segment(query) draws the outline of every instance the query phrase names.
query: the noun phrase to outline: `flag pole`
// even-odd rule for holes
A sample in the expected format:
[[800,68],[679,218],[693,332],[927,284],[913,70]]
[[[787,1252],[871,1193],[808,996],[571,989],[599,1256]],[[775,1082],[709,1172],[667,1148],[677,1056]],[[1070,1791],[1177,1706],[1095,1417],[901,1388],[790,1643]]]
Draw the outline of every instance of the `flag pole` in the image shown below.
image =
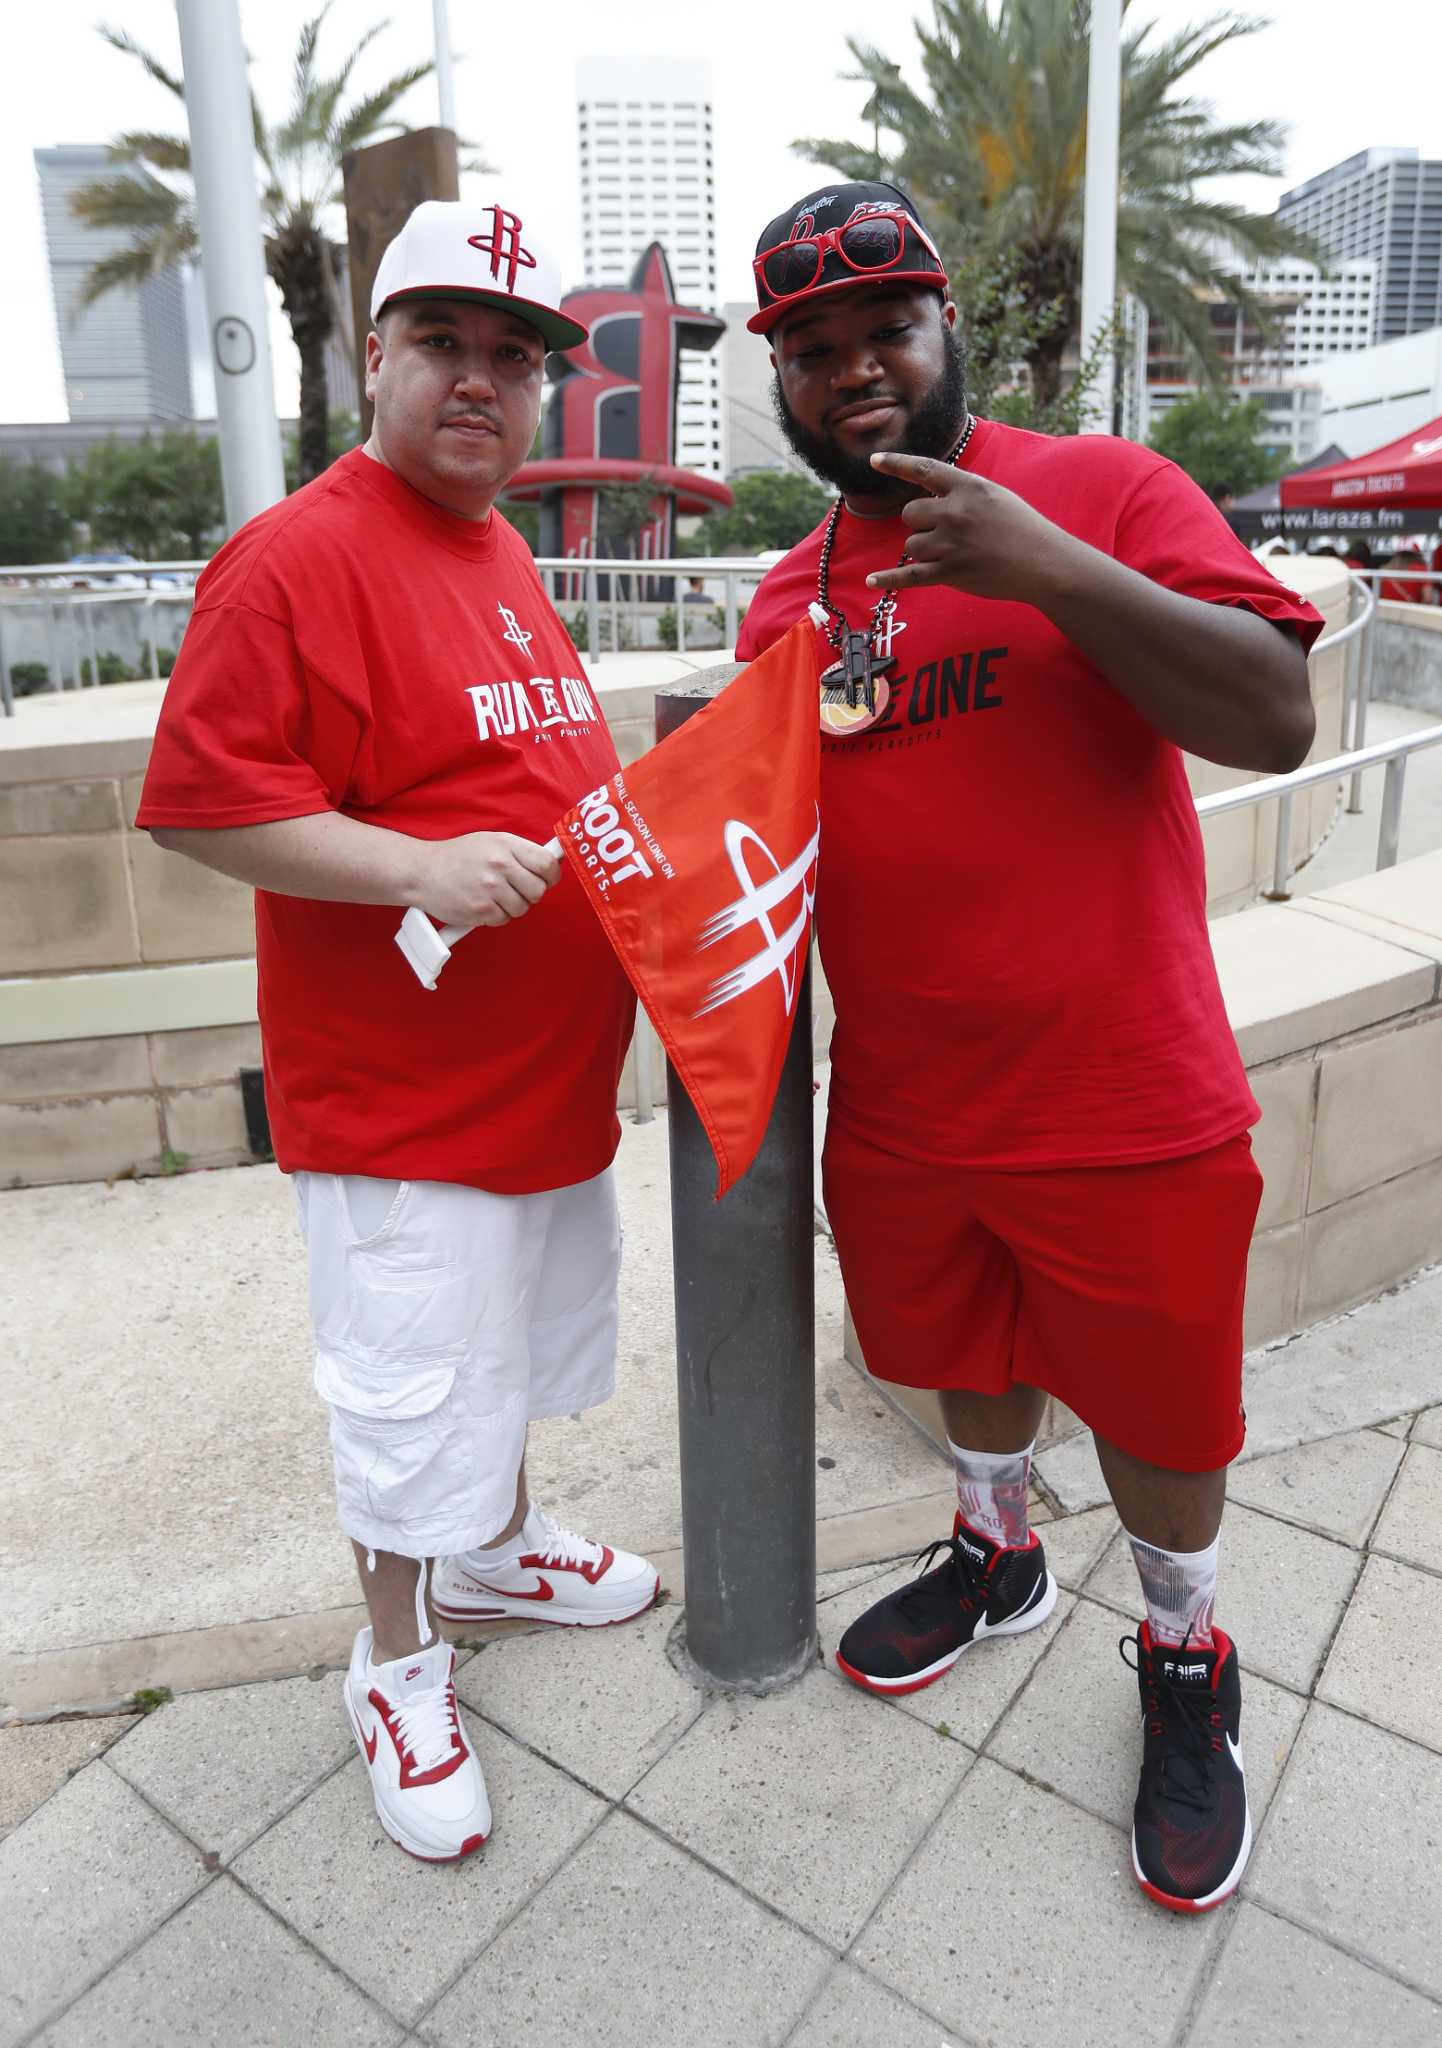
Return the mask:
[[439,125],[454,132],[456,128],[453,55],[450,39],[448,0],[433,0],[433,17],[435,64]]
[[[1119,166],[1121,0],[1091,0],[1081,299],[1081,355],[1084,362],[1113,317],[1115,305],[1116,245]],[[1104,349],[1087,402],[1082,431],[1111,434],[1113,421],[1114,349],[1109,345]]]
[[231,532],[285,496],[281,445],[273,391],[263,239],[255,169],[255,149],[246,60],[236,0],[177,0],[187,122],[189,126],[202,267],[213,357],[226,527]]
[[[798,1678],[816,1660],[816,1617],[813,1057],[809,965],[797,993],[794,1024],[766,1137],[750,1169],[719,1203],[715,1200],[716,1159],[682,1081],[667,1068],[685,1599],[685,1652],[702,1684],[761,1693]],[[657,693],[655,711],[658,744],[707,704],[737,670],[729,664]]]

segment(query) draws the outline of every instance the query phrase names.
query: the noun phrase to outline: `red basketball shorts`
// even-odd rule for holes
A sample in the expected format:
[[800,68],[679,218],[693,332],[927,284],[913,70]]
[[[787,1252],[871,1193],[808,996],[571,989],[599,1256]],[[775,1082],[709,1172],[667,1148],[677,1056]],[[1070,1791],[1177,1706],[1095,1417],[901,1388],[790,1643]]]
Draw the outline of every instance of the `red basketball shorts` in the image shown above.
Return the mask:
[[868,1369],[878,1379],[915,1387],[1001,1394],[1015,1381],[1039,1386],[1068,1405],[1100,1436],[1142,1460],[1180,1472],[1215,1469],[1237,1456],[1245,1437],[1240,1382],[1246,1260],[1263,1183],[1245,1132],[1201,1154],[1139,1165],[1028,1170],[938,1167],[902,1159],[857,1141],[833,1125],[828,1132],[823,1167],[824,1195],[852,1314]]

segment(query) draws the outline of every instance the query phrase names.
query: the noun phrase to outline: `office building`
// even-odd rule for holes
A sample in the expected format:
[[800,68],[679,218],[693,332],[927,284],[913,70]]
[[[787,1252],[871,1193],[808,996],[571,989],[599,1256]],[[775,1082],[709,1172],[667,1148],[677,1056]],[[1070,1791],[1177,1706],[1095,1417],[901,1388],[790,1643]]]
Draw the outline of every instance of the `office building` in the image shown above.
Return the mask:
[[1278,206],[1278,221],[1311,238],[1332,265],[1370,258],[1377,266],[1376,298],[1370,344],[1442,325],[1442,161],[1423,161],[1417,148],[1389,147],[1364,150],[1283,194]]
[[[659,58],[595,57],[581,60],[577,69],[577,113],[584,273],[588,285],[627,290],[638,258],[653,239],[666,250],[679,302],[708,311],[717,309],[712,116],[708,70],[703,63]],[[719,476],[724,473],[719,351],[682,356],[675,456],[680,465]]]
[[755,301],[727,302],[721,309],[727,327],[719,350],[723,448],[728,479],[760,471],[791,471],[812,474],[787,442],[775,414],[771,396],[774,376],[767,341],[746,331],[745,321],[755,312]]
[[68,413],[71,421],[146,421],[162,424],[191,420],[192,402],[184,291],[180,271],[170,267],[135,287],[116,288],[88,308],[81,303],[88,275],[97,262],[127,245],[125,230],[95,228],[81,221],[70,209],[75,190],[116,171],[105,146],[83,145],[35,150]]
[[1393,340],[1366,351],[1343,354],[1317,364],[1312,372],[1321,387],[1320,428],[1324,441],[1336,443],[1352,458],[1433,425],[1442,415],[1442,330],[1441,326]]

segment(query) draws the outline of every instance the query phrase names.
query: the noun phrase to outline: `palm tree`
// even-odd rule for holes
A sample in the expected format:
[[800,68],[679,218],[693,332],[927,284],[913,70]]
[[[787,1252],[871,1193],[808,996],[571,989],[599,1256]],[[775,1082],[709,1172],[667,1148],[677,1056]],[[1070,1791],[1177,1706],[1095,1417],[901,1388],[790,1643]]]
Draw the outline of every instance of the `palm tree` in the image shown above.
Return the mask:
[[[873,95],[865,113],[898,139],[884,172],[911,190],[934,226],[953,273],[991,262],[1033,320],[1025,353],[1037,402],[1054,407],[1060,390],[1062,355],[1078,336],[1090,8],[1086,0],[934,0],[933,27],[917,24],[926,81],[925,95],[909,87],[879,49],[852,39],[847,45]],[[1273,121],[1220,125],[1207,103],[1184,95],[1184,82],[1212,52],[1266,25],[1259,20],[1223,13],[1157,41],[1154,23],[1128,30],[1123,36],[1117,270],[1119,288],[1135,293],[1179,337],[1186,355],[1209,380],[1219,374],[1205,299],[1220,295],[1240,305],[1265,328],[1265,312],[1225,262],[1229,249],[1254,258],[1312,251],[1272,217],[1196,194],[1198,181],[1242,172],[1279,176],[1283,126]],[[858,180],[877,176],[877,152],[846,141],[812,138],[793,144],[798,153]]]
[[[252,110],[268,273],[277,286],[300,358],[299,474],[302,484],[320,473],[329,463],[324,350],[340,316],[339,287],[344,252],[325,233],[324,218],[339,196],[342,160],[347,153],[387,132],[405,129],[391,111],[403,95],[433,70],[431,62],[409,66],[366,95],[344,104],[352,73],[360,56],[388,23],[370,27],[336,71],[326,76],[317,69],[318,40],[331,0],[301,27],[295,57],[292,105],[283,120],[271,126],[252,95]],[[192,168],[188,136],[131,130],[111,144],[111,160],[133,168],[85,185],[71,199],[74,212],[93,226],[127,231],[128,243],[91,267],[84,297],[89,304],[117,286],[134,286],[161,269],[199,256],[199,237],[192,191],[183,183]],[[115,48],[136,58],[150,77],[184,101],[184,80],[122,29],[101,26],[99,33]]]

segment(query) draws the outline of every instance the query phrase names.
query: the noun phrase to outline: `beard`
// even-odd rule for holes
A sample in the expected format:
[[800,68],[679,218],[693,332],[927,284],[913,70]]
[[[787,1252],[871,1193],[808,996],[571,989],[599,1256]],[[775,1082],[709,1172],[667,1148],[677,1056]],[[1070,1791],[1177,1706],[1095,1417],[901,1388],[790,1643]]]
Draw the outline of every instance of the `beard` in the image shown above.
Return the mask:
[[[848,453],[828,432],[814,432],[800,422],[787,403],[778,374],[772,381],[772,401],[777,420],[791,448],[817,476],[843,493],[872,498],[894,498],[899,504],[914,495],[914,486],[872,469],[868,455]],[[965,358],[962,343],[952,327],[944,327],[944,361],[940,376],[909,413],[901,442],[880,452],[906,453],[944,461],[956,442],[966,413]]]

